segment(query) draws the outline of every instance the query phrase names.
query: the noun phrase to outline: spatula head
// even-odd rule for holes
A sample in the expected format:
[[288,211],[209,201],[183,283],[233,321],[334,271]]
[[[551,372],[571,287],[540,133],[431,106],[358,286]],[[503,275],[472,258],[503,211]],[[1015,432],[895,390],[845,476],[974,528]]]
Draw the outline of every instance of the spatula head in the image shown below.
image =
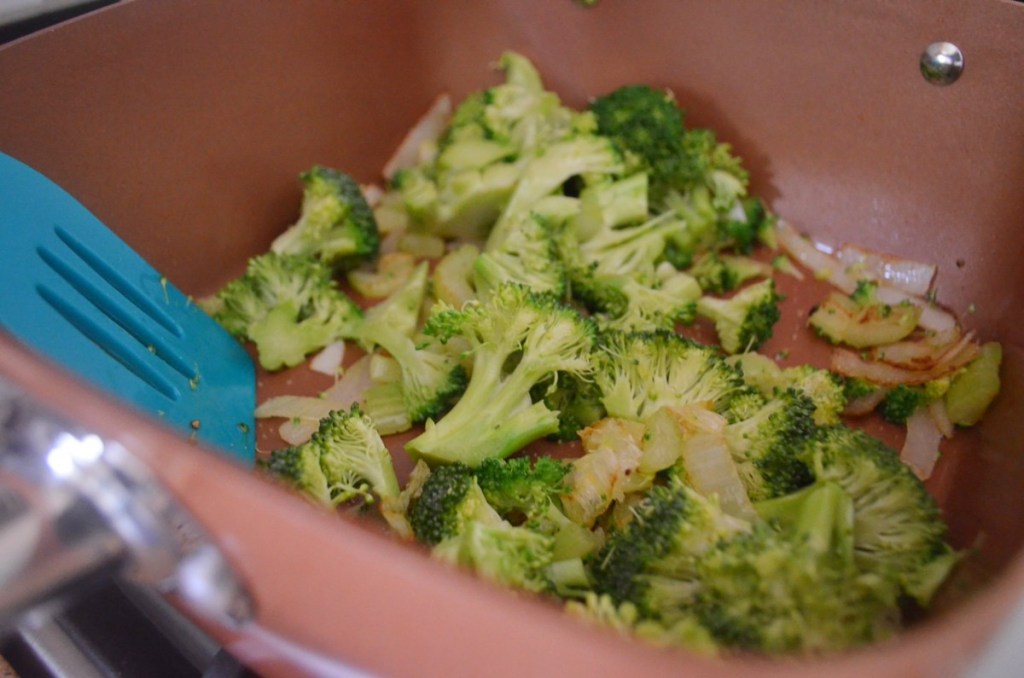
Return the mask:
[[41,353],[115,396],[240,460],[252,462],[254,451],[255,372],[251,358],[239,343],[75,199],[41,173],[0,152],[0,291],[0,327]]

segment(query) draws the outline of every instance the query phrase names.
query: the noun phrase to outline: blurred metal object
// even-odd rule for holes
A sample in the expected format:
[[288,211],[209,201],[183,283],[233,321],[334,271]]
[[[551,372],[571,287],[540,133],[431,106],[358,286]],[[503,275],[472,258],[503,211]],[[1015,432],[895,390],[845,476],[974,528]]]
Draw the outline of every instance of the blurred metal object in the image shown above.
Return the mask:
[[226,560],[201,528],[125,448],[65,421],[0,379],[0,633],[20,623],[30,623],[34,614],[45,620],[49,610],[96,581],[116,575],[165,593],[172,593],[198,613],[225,624],[238,625],[253,617],[252,600]]
[[934,42],[926,47],[920,58],[920,69],[923,76],[927,81],[934,85],[943,86],[952,84],[959,78],[963,71],[965,63],[964,56],[960,49],[955,44],[948,42]]

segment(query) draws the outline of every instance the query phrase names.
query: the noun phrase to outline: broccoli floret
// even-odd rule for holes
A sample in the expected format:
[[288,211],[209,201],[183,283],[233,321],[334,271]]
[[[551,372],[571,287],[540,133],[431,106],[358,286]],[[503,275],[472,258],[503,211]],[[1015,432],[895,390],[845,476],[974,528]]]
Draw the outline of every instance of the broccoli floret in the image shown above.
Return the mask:
[[[896,580],[920,601],[926,600],[944,577],[935,575],[934,568],[952,564],[946,539],[946,528],[935,501],[909,467],[901,462],[896,452],[864,432],[841,426],[820,428],[800,453],[800,457],[808,464],[817,482],[836,482],[852,497],[854,504],[854,557],[861,570]],[[932,586],[921,587],[922,577],[925,573]]]
[[633,518],[625,527],[612,533],[603,549],[588,560],[595,592],[607,594],[617,603],[632,602],[643,617],[668,621],[692,604],[698,588],[697,565],[699,558],[721,540],[750,529],[748,522],[730,516],[692,489],[677,482],[654,486],[633,510]]
[[812,401],[804,395],[793,390],[785,390],[777,394],[749,417],[730,423],[726,428],[725,435],[729,449],[751,501],[757,501],[790,493],[814,481],[806,463],[797,455],[815,431],[813,416],[815,409]]
[[367,311],[359,333],[359,340],[368,346],[376,345],[386,350],[400,365],[402,396],[410,421],[416,423],[438,416],[445,411],[465,388],[467,377],[456,356],[426,343],[418,343],[414,338],[419,315],[427,289],[428,279],[428,264],[424,262],[419,265],[406,283],[385,300]]
[[304,256],[280,255],[273,252],[251,258],[243,275],[227,284],[204,306],[225,329],[238,338],[251,340],[256,345],[260,363],[267,371],[298,365],[310,353],[340,339],[354,337],[362,321],[362,310],[338,289],[329,268],[320,261]]
[[565,296],[568,286],[568,278],[565,266],[558,254],[552,227],[546,219],[534,214],[527,217],[517,228],[510,230],[501,243],[487,250],[476,259],[473,270],[474,286],[479,297],[485,298],[504,283],[518,283],[538,292],[549,292],[560,298]]
[[776,528],[760,523],[751,531],[720,542],[700,559],[696,570],[700,585],[694,605],[698,618],[720,643],[733,648],[769,653],[810,653],[851,648],[890,636],[894,632],[899,610],[894,588],[855,568],[850,547],[853,528],[851,498],[837,484],[819,485],[795,498],[786,497],[785,518],[775,520]]
[[553,538],[524,527],[514,526],[504,521],[494,524],[477,521],[469,521],[461,532],[437,544],[432,551],[433,556],[442,561],[470,568],[482,577],[501,585],[536,592],[544,592],[552,588],[547,573],[553,558]]
[[541,199],[555,193],[571,178],[577,176],[589,177],[615,175],[621,173],[623,166],[620,154],[608,139],[592,135],[579,135],[553,144],[527,162],[517,184],[488,239],[485,250],[497,249],[521,223],[528,218],[535,204]]
[[784,385],[793,388],[807,396],[814,405],[814,423],[818,425],[831,425],[840,423],[842,414],[847,401],[844,380],[839,376],[829,370],[816,368],[810,365],[802,365],[782,370],[782,381]]
[[776,511],[771,523],[750,524],[729,516],[688,487],[675,483],[654,487],[634,510],[634,520],[611,535],[605,548],[588,561],[596,594],[607,596],[611,605],[635,605],[636,618],[653,621],[663,626],[692,617],[723,647],[766,652],[808,652],[847,648],[890,635],[898,610],[893,588],[856,569],[850,547],[853,524],[850,498],[836,483],[814,488]]
[[710,402],[716,409],[724,409],[734,393],[743,388],[742,378],[738,370],[730,366],[711,348],[686,339],[672,332],[659,331],[642,333],[605,332],[602,336],[596,354],[595,382],[602,393],[602,401],[610,417],[642,421],[662,407],[668,405],[680,406],[692,403]]
[[425,544],[432,546],[461,532],[468,521],[481,521],[496,525],[502,518],[487,502],[471,470],[463,464],[455,463],[434,468],[422,487],[419,495],[408,511],[409,522],[416,539]]
[[926,406],[931,399],[925,388],[900,384],[888,391],[878,409],[884,419],[895,424],[904,424],[909,417],[921,407]]
[[780,319],[779,303],[782,297],[776,293],[773,279],[768,279],[745,288],[729,299],[721,299],[710,297],[702,297],[697,303],[697,313],[713,321],[723,349],[730,354],[757,349],[772,336],[774,324]]
[[[503,584],[536,591],[545,590],[549,585],[543,573],[552,560],[553,537],[522,527],[516,527],[504,520],[489,503],[472,470],[460,463],[437,467],[426,480],[418,497],[409,510],[408,517],[413,533],[418,540],[433,547],[432,553],[438,559],[471,568],[483,576]],[[508,496],[512,496],[511,482],[503,483],[495,476],[496,494],[508,491]]]
[[378,498],[397,498],[400,491],[391,456],[371,421],[356,404],[349,410],[335,410],[322,419],[318,431],[304,444],[273,452],[264,467],[273,474],[285,480],[314,500],[329,505],[335,505],[358,498],[368,502]]
[[472,360],[471,376],[465,393],[452,409],[436,423],[428,420],[425,432],[409,442],[405,448],[412,454],[436,462],[459,461],[474,467],[488,458],[508,456],[534,440],[555,433],[559,428],[558,414],[541,402],[531,402],[530,391],[540,382],[554,379],[557,373],[563,372],[584,377],[592,371],[590,356],[596,332],[594,325],[551,295],[536,293],[521,285],[505,284],[498,288],[486,302],[470,302],[460,310],[443,307],[431,314],[424,331],[444,342],[454,336],[462,336],[469,343]]
[[592,288],[592,292],[597,291],[601,296],[601,307],[609,310],[594,317],[602,329],[629,331],[675,330],[677,324],[692,324],[696,316],[696,301],[701,295],[701,290],[695,279],[685,273],[678,272],[665,279],[649,285],[643,283],[630,276],[608,277]]
[[614,140],[625,151],[631,170],[645,172],[651,176],[651,202],[658,203],[669,189],[677,185],[685,158],[682,153],[684,129],[683,115],[670,92],[657,90],[645,85],[628,85],[594,100],[589,107],[596,117],[598,132]]
[[558,374],[556,380],[547,380],[536,385],[530,394],[533,400],[542,400],[550,409],[558,412],[559,422],[559,430],[550,437],[556,441],[563,442],[577,440],[581,430],[605,417],[606,412],[601,400],[601,392],[591,378],[579,378],[572,375]]
[[628,601],[618,604],[607,594],[600,595],[588,590],[580,600],[570,600],[566,605],[567,613],[615,630],[621,633],[637,637],[658,647],[677,647],[708,655],[717,655],[719,648],[718,644],[707,630],[694,615],[682,615],[670,624],[664,624],[655,620],[641,618],[636,605]]
[[320,463],[321,451],[320,446],[307,443],[273,451],[269,457],[258,462],[259,466],[274,476],[287,483],[302,494],[319,504],[332,505],[332,499],[328,481]]
[[847,403],[866,397],[878,391],[880,387],[878,385],[864,379],[852,377],[843,377],[842,380],[844,396]]
[[768,275],[765,265],[748,257],[725,255],[714,252],[709,252],[699,258],[688,272],[696,278],[702,290],[709,294],[722,294],[732,291],[751,279]]
[[534,518],[544,515],[553,501],[567,490],[565,478],[572,467],[551,457],[539,457],[535,461],[523,456],[509,459],[488,459],[472,470],[487,500],[502,516],[507,518],[516,513],[527,518]]
[[646,221],[648,217],[648,176],[644,173],[636,173],[619,180],[598,182],[584,188],[579,197],[579,212],[574,225],[580,241],[588,241],[598,233],[626,225]]
[[372,209],[368,205],[359,186],[351,176],[330,168],[315,166],[300,176],[305,188],[300,219],[276,239],[271,246],[272,252],[318,257],[336,269],[347,270],[374,258],[379,250],[379,233]]

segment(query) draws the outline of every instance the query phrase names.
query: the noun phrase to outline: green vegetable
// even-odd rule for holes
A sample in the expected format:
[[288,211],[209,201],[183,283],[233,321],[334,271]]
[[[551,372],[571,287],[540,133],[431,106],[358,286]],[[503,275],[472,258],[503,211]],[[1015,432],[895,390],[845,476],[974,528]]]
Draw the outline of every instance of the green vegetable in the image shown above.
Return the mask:
[[336,170],[320,166],[315,166],[300,176],[304,186],[302,209],[299,220],[272,243],[271,250],[276,253],[318,257],[336,269],[348,270],[377,256],[379,249],[379,233],[373,212],[367,203],[359,186],[351,176]]
[[412,454],[432,462],[461,462],[473,467],[492,457],[506,457],[532,441],[559,431],[559,414],[541,402],[531,402],[530,392],[539,383],[551,380],[560,372],[584,377],[592,371],[590,355],[597,329],[576,311],[559,303],[555,297],[534,292],[523,286],[509,283],[497,288],[486,302],[468,303],[460,310],[444,307],[430,315],[424,332],[444,342],[456,336],[463,337],[471,346],[472,364],[470,380],[462,397],[446,415],[436,422],[428,421],[425,432],[407,443],[406,449]]
[[368,501],[398,497],[400,490],[390,454],[369,418],[355,405],[349,410],[335,410],[322,420],[318,430],[309,441],[300,445],[274,451],[263,466],[271,474],[290,484],[310,498],[322,504],[335,505],[358,498]]
[[773,329],[780,316],[779,304],[781,297],[776,293],[773,279],[769,279],[746,287],[727,300],[704,296],[697,303],[697,313],[713,321],[723,349],[730,354],[748,351],[757,349],[772,336]]
[[1002,359],[1002,348],[999,343],[990,342],[983,345],[979,356],[954,377],[945,396],[947,413],[953,423],[962,426],[972,426],[980,420],[1000,390],[1000,377],[999,372]]
[[241,339],[249,339],[255,343],[261,364],[267,371],[298,365],[310,353],[338,340],[355,337],[362,322],[362,311],[337,286],[327,265],[315,259],[292,255],[280,255],[272,252],[251,258],[243,275],[224,286],[204,307],[228,332]]

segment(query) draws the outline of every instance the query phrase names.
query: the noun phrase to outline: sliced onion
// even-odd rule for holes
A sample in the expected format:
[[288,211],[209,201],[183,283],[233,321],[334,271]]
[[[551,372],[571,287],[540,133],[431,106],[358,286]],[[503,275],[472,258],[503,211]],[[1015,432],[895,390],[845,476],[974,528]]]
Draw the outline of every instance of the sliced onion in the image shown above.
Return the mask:
[[884,363],[864,359],[861,355],[847,349],[836,347],[833,351],[831,361],[831,369],[845,376],[864,379],[876,384],[890,387],[902,384],[909,385],[920,385],[947,375],[971,361],[979,352],[977,345],[970,342],[968,335],[945,354],[932,368],[924,370],[911,370]]
[[884,388],[877,388],[872,392],[848,402],[844,408],[843,414],[854,417],[865,416],[873,412],[876,408],[886,397],[888,390]]
[[721,434],[700,432],[686,438],[684,443],[681,456],[690,483],[697,492],[708,498],[716,497],[722,510],[735,517],[751,521],[756,520],[757,514],[751,503],[727,445],[725,436]]
[[929,369],[939,362],[943,355],[957,342],[962,338],[958,327],[949,332],[939,333],[916,340],[903,341],[877,347],[871,351],[871,358],[880,361],[902,368],[919,370]]
[[255,418],[313,419],[318,420],[337,407],[320,397],[315,397],[292,395],[284,395],[270,398],[255,409]]
[[424,143],[430,142],[438,139],[444,130],[451,114],[451,98],[446,94],[441,94],[436,98],[428,109],[407,133],[398,147],[384,166],[383,175],[389,179],[399,170],[417,165],[420,160],[420,150]]
[[887,254],[872,252],[855,245],[846,244],[836,252],[837,259],[843,263],[849,273],[858,278],[869,278],[873,280],[884,281],[895,288],[912,295],[923,297],[927,295],[935,278],[937,267],[933,264],[924,263]]
[[259,407],[256,412],[256,417],[283,417],[287,419],[279,428],[280,437],[289,445],[297,445],[307,441],[319,427],[320,420],[332,411],[339,409],[349,409],[353,403],[359,402],[363,394],[372,384],[369,371],[370,355],[362,357],[346,370],[337,382],[317,397],[291,396],[280,396],[270,399]]
[[955,316],[927,300],[907,293],[901,290],[885,285],[879,285],[875,293],[876,299],[884,304],[897,305],[904,302],[908,302],[922,309],[921,316],[918,321],[918,325],[924,329],[939,332],[947,332],[956,327],[958,323]]
[[361,192],[369,207],[374,208],[380,203],[380,201],[384,194],[384,190],[377,184],[365,184],[360,186]]
[[279,428],[279,434],[284,441],[290,445],[299,445],[309,440],[319,427],[320,419],[302,418],[294,418],[286,421]]
[[809,240],[800,235],[793,227],[783,220],[779,220],[776,227],[780,246],[791,256],[818,278],[828,282],[847,294],[851,294],[856,288],[857,280],[846,273],[842,264],[839,260],[817,247]]
[[903,448],[900,453],[900,458],[922,481],[929,478],[940,455],[939,444],[943,436],[926,408],[920,408],[907,419],[907,433]]
[[938,398],[930,403],[928,407],[928,412],[934,423],[943,436],[948,439],[953,437],[955,432],[955,428],[948,414],[945,404],[944,398]]
[[332,409],[350,408],[352,404],[358,402],[366,390],[371,387],[373,382],[370,377],[370,355],[364,355],[349,367],[337,382],[321,394],[321,398],[333,405]]
[[310,369],[319,373],[334,377],[339,374],[345,351],[346,346],[344,341],[339,341],[328,345],[313,357],[309,364]]

